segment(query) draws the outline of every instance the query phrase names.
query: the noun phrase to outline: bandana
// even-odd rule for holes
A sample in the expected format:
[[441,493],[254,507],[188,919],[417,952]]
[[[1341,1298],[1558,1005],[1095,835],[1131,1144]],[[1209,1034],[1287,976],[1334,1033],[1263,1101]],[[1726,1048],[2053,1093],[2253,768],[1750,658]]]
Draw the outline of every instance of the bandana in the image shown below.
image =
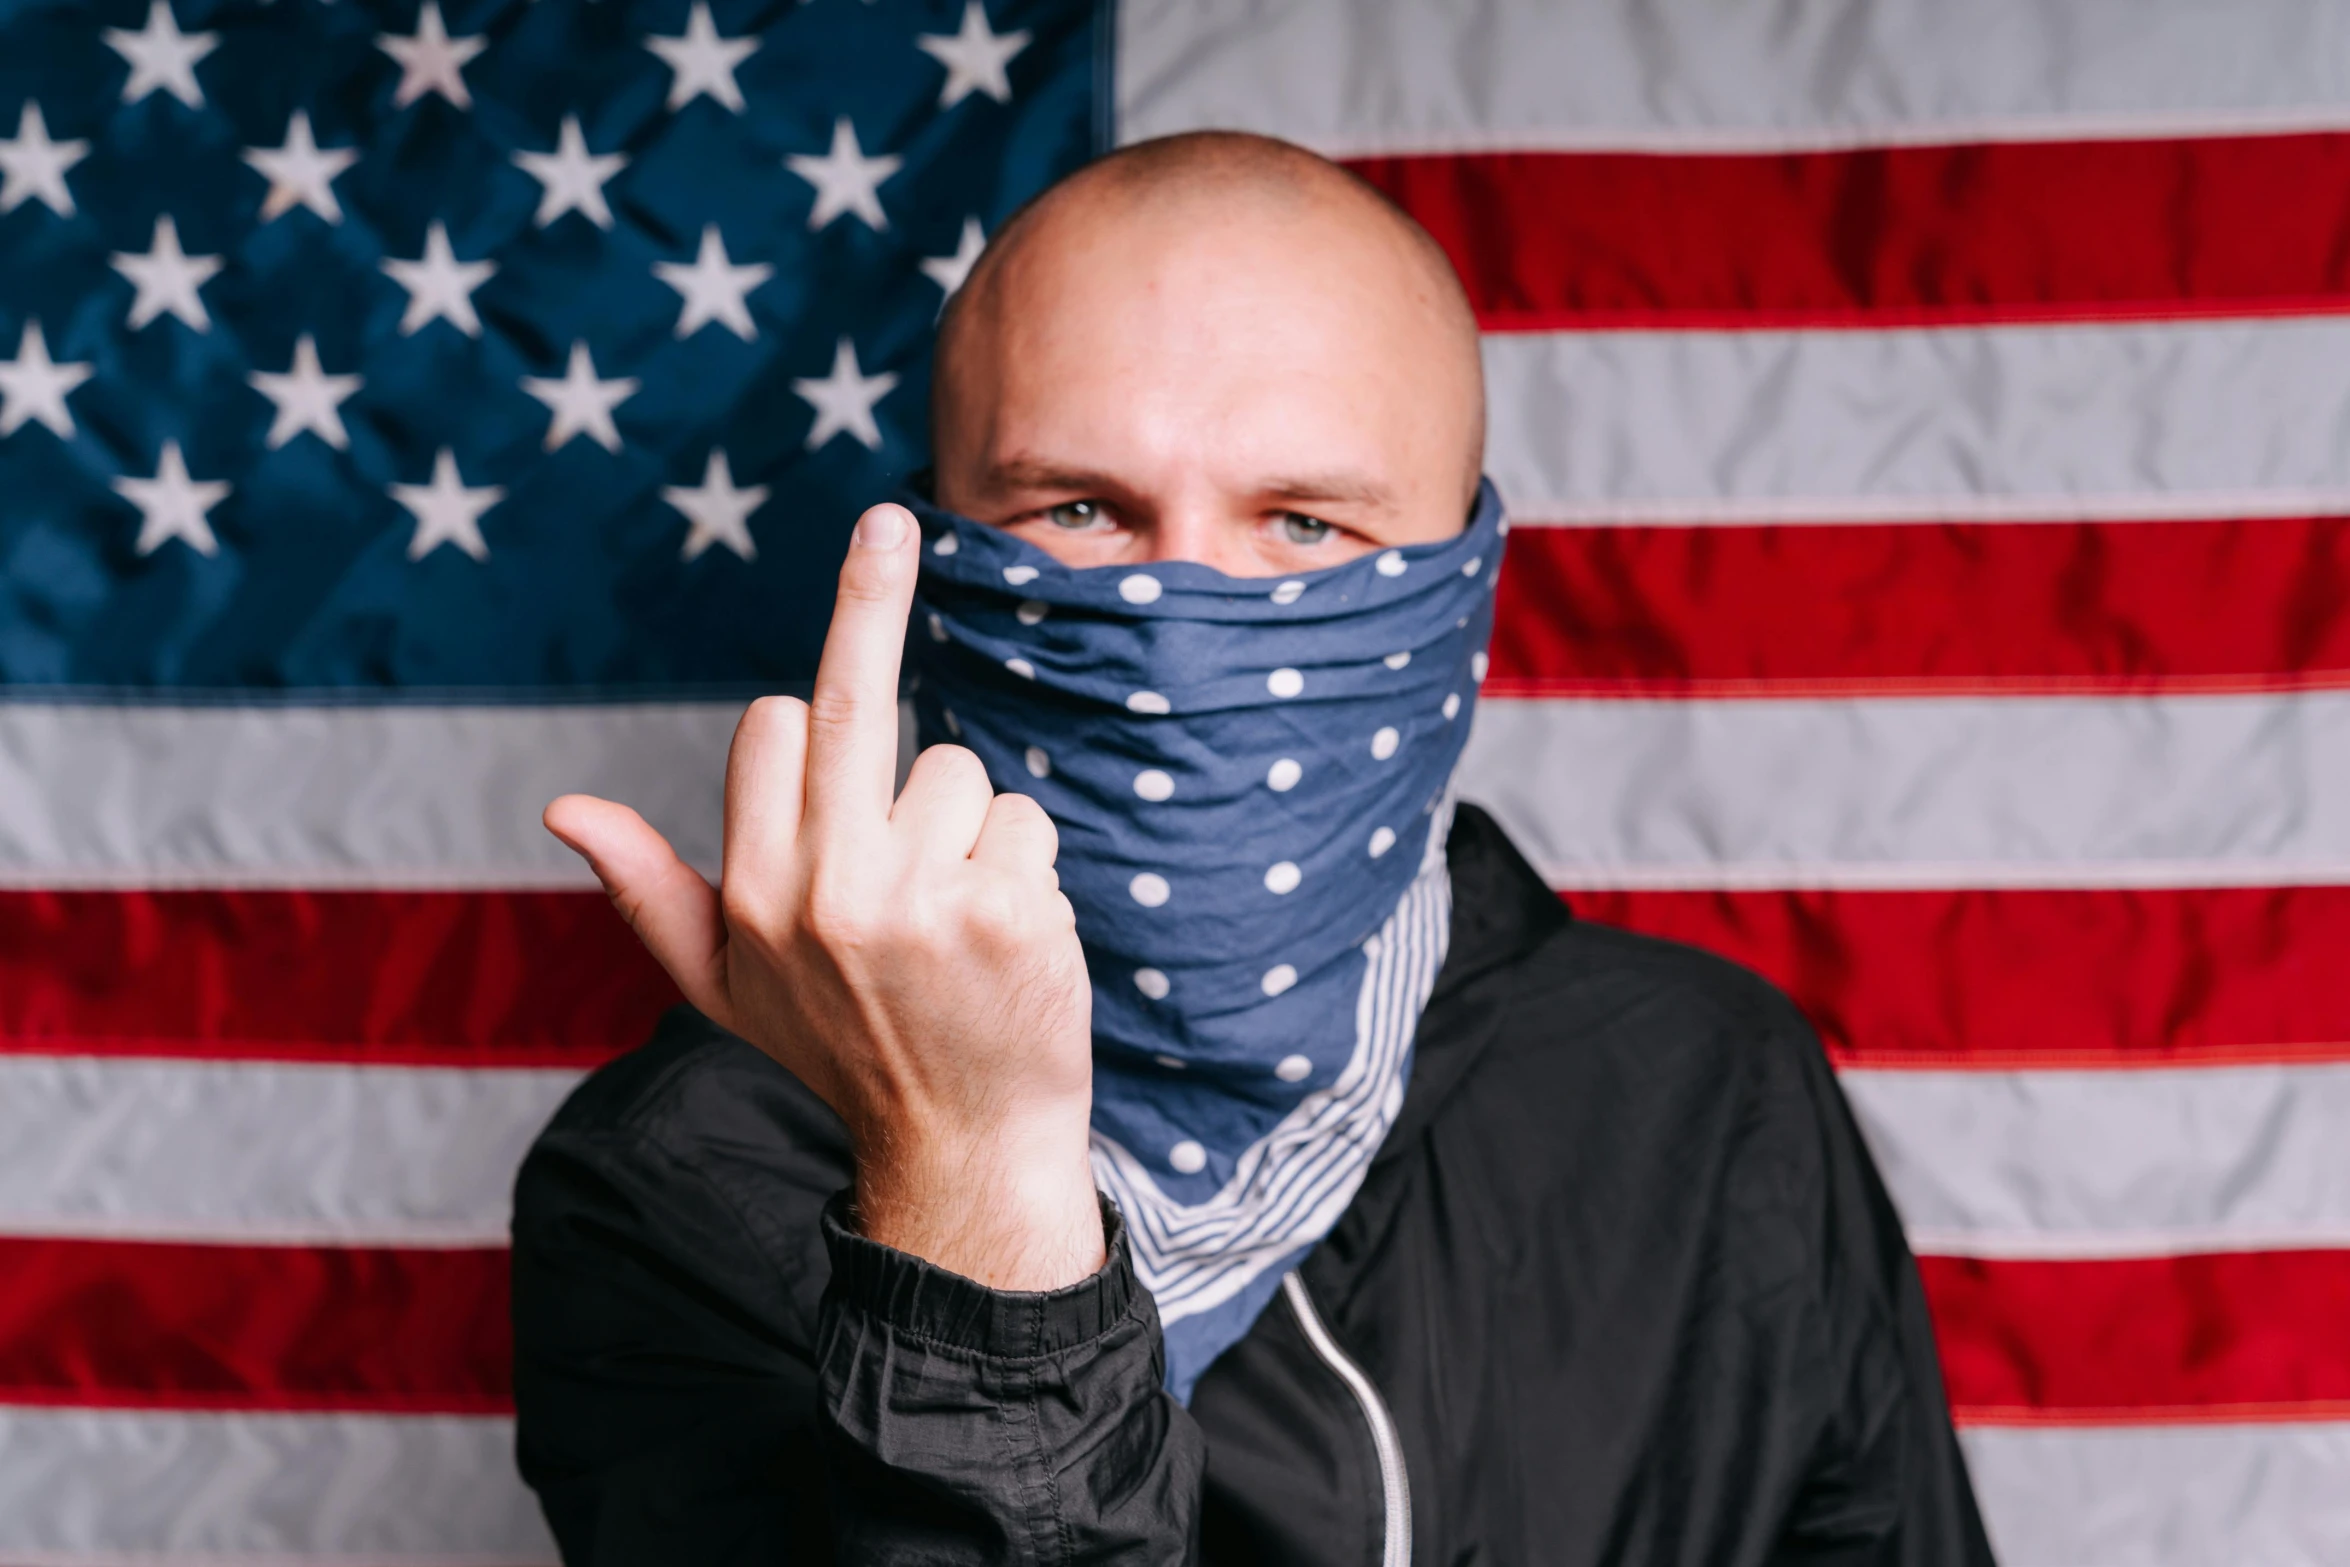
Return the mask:
[[1060,884],[1073,903],[1093,987],[1095,1177],[1125,1215],[1138,1276],[1154,1295],[1166,1334],[1168,1387],[1182,1400],[1215,1356],[1245,1333],[1287,1272],[1344,1212],[1402,1103],[1415,1027],[1447,948],[1451,894],[1443,856],[1451,775],[1469,732],[1507,521],[1485,483],[1466,531],[1441,543],[1388,549],[1326,570],[1284,578],[1233,578],[1194,562],[1074,570],[1007,533],[912,501],[925,538],[910,648],[920,739],[973,749],[998,788],[1032,795],[1058,825]]

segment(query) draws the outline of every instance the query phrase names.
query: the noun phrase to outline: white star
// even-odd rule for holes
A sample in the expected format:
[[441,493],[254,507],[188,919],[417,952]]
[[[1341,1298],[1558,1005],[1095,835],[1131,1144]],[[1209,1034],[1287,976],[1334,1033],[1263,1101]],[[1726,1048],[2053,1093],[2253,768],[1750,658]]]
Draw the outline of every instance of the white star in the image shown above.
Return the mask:
[[462,75],[464,67],[487,47],[483,37],[451,38],[446,32],[437,0],[422,0],[414,35],[379,34],[377,46],[399,63],[403,74],[394,96],[394,108],[405,107],[436,91],[459,109],[471,108],[470,93]]
[[954,35],[918,35],[915,45],[947,66],[948,74],[939,99],[939,108],[950,108],[975,90],[1001,102],[1009,103],[1012,93],[1006,69],[1008,63],[1028,45],[1031,36],[1025,29],[998,35],[992,32],[980,0],[967,0],[959,32]]
[[873,412],[875,404],[892,390],[899,379],[892,371],[870,376],[862,375],[852,341],[844,335],[838,342],[832,370],[827,377],[794,379],[792,389],[817,411],[805,443],[811,451],[822,447],[838,434],[847,432],[869,449],[877,450],[883,440]]
[[136,103],[158,89],[168,92],[190,108],[201,108],[205,100],[194,73],[195,64],[217,47],[218,35],[208,32],[181,34],[167,0],[152,0],[145,29],[139,32],[113,28],[105,29],[104,41],[132,67],[122,90],[122,103]]
[[116,477],[111,486],[141,511],[142,523],[135,545],[137,555],[149,555],[170,539],[178,538],[202,555],[217,554],[218,543],[205,514],[229,495],[232,487],[224,481],[192,481],[176,441],[166,440],[162,447],[153,479]]
[[761,46],[757,37],[719,38],[706,0],[694,0],[684,34],[677,37],[649,36],[643,41],[674,73],[666,107],[675,112],[699,94],[706,94],[726,108],[740,114],[746,103],[734,76],[735,69]]
[[430,485],[389,485],[390,496],[414,515],[417,524],[407,550],[409,560],[420,560],[443,543],[451,544],[478,561],[487,559],[489,551],[478,526],[481,515],[503,500],[502,486],[465,487],[452,451],[444,446],[437,454]]
[[421,257],[413,262],[388,257],[381,263],[383,270],[409,292],[410,297],[399,327],[403,336],[413,333],[436,318],[444,318],[468,336],[481,336],[481,326],[470,296],[496,273],[496,263],[486,259],[461,264],[454,256],[443,224],[436,219],[429,227]]
[[275,416],[265,444],[274,451],[307,429],[335,450],[347,449],[348,437],[339,412],[339,405],[362,388],[362,378],[357,375],[328,376],[323,372],[312,337],[306,333],[297,338],[289,368],[285,373],[251,372],[248,382],[275,405]]
[[339,224],[343,217],[331,183],[360,158],[357,148],[321,149],[316,145],[307,113],[299,107],[291,112],[283,144],[277,148],[247,148],[242,159],[269,181],[270,188],[260,211],[260,221],[266,225],[299,205],[305,207],[330,224]]
[[561,123],[556,150],[551,153],[515,152],[513,162],[543,184],[543,193],[533,223],[542,228],[569,211],[578,210],[599,228],[610,229],[614,221],[601,186],[624,168],[628,159],[621,154],[590,156],[576,115],[566,115]]
[[612,453],[620,450],[622,442],[612,418],[613,410],[637,391],[640,382],[633,378],[598,379],[588,347],[584,341],[574,341],[563,378],[523,377],[522,389],[547,405],[552,412],[544,446],[550,451],[558,449],[576,435],[585,434]]
[[167,213],[157,217],[149,253],[113,253],[110,264],[134,285],[136,291],[126,322],[128,330],[140,329],[167,311],[198,332],[210,331],[209,316],[197,290],[221,270],[223,263],[218,256],[188,256],[182,251],[173,219]]
[[15,360],[0,361],[0,438],[8,437],[29,420],[38,420],[62,440],[74,435],[74,425],[65,397],[93,374],[89,363],[54,363],[50,358],[38,320],[27,319]]
[[709,454],[703,483],[697,487],[664,486],[661,498],[688,518],[690,527],[679,558],[690,562],[715,542],[724,545],[746,561],[755,558],[756,550],[748,528],[748,516],[764,504],[770,492],[766,486],[734,487],[725,451],[714,448]]
[[976,216],[966,216],[955,252],[951,256],[919,259],[920,270],[941,288],[946,298],[951,298],[963,285],[985,246],[985,236]]
[[755,339],[757,333],[744,297],[765,282],[773,273],[772,265],[757,263],[731,265],[718,228],[714,223],[705,228],[694,263],[655,262],[653,268],[658,278],[682,294],[682,301],[675,335],[683,339],[713,320],[723,324],[747,342]]
[[902,160],[894,155],[864,157],[852,122],[845,115],[836,120],[830,150],[825,156],[795,154],[785,160],[789,170],[815,186],[816,195],[808,221],[809,229],[821,229],[842,215],[852,212],[876,232],[889,226],[878,196],[878,185],[899,170]]
[[76,208],[65,180],[65,172],[87,155],[88,143],[83,140],[51,141],[38,103],[28,99],[22,107],[18,135],[13,139],[0,138],[0,214],[10,211],[27,199],[37,196],[59,216],[71,216]]

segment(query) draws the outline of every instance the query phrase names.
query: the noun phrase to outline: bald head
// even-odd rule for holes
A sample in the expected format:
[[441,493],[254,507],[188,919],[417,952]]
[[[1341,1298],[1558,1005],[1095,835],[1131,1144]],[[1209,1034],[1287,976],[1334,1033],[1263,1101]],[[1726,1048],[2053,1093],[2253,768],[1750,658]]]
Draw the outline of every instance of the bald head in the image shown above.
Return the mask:
[[1189,557],[1243,576],[1313,569],[1377,547],[1445,537],[1462,527],[1474,494],[1484,431],[1476,324],[1446,257],[1421,229],[1363,181],[1310,152],[1261,137],[1204,132],[1139,144],[1100,160],[1057,184],[1001,228],[949,308],[939,340],[932,412],[938,499],[949,508],[1009,527],[1075,565]]

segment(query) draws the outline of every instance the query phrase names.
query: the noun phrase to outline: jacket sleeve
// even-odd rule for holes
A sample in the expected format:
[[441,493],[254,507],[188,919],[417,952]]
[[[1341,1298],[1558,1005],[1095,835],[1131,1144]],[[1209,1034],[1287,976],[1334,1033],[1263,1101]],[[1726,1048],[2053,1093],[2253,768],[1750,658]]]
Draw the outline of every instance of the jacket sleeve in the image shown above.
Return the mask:
[[1103,1203],[1108,1259],[1095,1276],[1049,1294],[996,1291],[864,1238],[847,1228],[845,1193],[827,1207],[822,1225],[833,1268],[817,1328],[819,1411],[839,1560],[852,1563],[917,1561],[938,1564],[1176,1564],[1196,1561],[1206,1444],[1192,1417],[1161,1389],[1163,1345],[1153,1302],[1135,1276],[1122,1222],[1112,1204]]
[[1807,1028],[1796,1022],[1805,1046],[1806,1088],[1815,1102],[1824,1160],[1824,1208],[1816,1217],[1812,1304],[1813,1364],[1826,1372],[1817,1390],[1825,1399],[1817,1444],[1773,1561],[1846,1567],[1989,1567],[1993,1560],[1948,1409],[1934,1334],[1917,1268],[1897,1216],[1829,1066]]

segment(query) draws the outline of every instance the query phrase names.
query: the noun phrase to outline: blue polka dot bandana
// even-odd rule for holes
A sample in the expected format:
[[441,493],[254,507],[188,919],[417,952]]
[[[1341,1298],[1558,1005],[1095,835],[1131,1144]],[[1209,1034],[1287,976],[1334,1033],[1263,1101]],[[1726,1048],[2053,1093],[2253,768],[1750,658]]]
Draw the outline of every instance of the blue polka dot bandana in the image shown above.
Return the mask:
[[961,742],[981,758],[998,788],[1031,794],[1059,826],[1061,885],[1073,902],[1094,991],[1094,1162],[1097,1179],[1126,1215],[1137,1268],[1166,1325],[1169,1386],[1182,1398],[1213,1358],[1246,1331],[1286,1273],[1344,1211],[1401,1105],[1415,1025],[1445,954],[1451,896],[1442,853],[1450,780],[1470,727],[1506,527],[1496,491],[1483,484],[1467,530],[1443,543],[1393,548],[1299,577],[1239,579],[1190,561],[1073,570],[1005,532],[915,502],[925,538],[910,650],[922,743]]

